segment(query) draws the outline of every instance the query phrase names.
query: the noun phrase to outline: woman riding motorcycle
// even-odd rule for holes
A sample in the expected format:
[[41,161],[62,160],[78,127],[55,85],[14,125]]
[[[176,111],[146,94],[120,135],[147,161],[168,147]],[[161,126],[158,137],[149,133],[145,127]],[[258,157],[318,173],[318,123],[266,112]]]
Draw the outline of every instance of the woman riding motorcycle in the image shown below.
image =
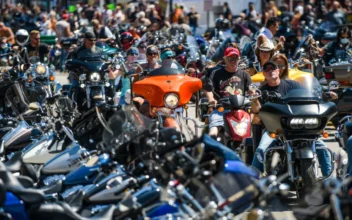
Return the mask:
[[325,46],[321,48],[317,48],[318,52],[323,55],[324,62],[327,64],[334,58],[337,59],[343,59],[347,56],[351,56],[351,41],[350,43],[351,37],[351,30],[347,27],[346,26],[339,29],[335,41],[331,42]]

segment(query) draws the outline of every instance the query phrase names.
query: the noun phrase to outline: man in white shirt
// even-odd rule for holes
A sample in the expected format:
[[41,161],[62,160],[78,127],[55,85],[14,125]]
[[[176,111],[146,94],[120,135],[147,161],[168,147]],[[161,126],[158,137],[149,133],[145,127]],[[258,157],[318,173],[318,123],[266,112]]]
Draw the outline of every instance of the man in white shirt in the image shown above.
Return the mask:
[[284,36],[280,36],[280,38],[278,44],[274,38],[274,36],[277,32],[279,27],[279,23],[277,17],[270,17],[267,22],[265,26],[261,29],[257,38],[256,44],[256,48],[260,46],[263,42],[267,41],[273,45],[275,51],[279,51],[284,46],[285,38]]

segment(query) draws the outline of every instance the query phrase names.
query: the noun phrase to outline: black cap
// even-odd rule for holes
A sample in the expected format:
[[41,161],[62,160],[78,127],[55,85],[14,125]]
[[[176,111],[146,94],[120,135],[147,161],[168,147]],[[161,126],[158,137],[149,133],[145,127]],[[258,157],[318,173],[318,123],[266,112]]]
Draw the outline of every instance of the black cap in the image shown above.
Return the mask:
[[269,65],[273,65],[276,69],[278,68],[278,64],[275,62],[270,60],[268,61],[263,65],[263,69],[265,69],[265,67]]
[[91,39],[96,39],[96,37],[94,33],[92,32],[86,32],[84,36],[86,37],[84,38]]

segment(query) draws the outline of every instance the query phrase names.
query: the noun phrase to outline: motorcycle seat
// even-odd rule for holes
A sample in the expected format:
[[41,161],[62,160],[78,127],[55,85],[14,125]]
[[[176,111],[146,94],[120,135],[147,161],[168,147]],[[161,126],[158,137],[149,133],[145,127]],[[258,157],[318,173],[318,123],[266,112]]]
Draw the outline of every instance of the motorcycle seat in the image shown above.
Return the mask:
[[26,203],[30,203],[31,204],[36,203],[40,203],[44,201],[44,195],[42,192],[35,189],[28,189],[24,188],[15,176],[7,170],[6,166],[1,162],[0,163],[0,178],[4,183],[6,186],[8,191],[12,192],[22,200]]
[[62,191],[63,187],[63,182],[62,180],[58,180],[56,183],[48,186],[43,187],[38,190],[42,191],[45,194],[49,194],[58,193]]
[[17,179],[23,187],[28,188],[32,188],[34,185],[33,181],[30,177],[26,176],[21,176],[23,175],[15,177],[17,178]]
[[21,168],[22,163],[23,163],[22,159],[23,153],[21,151],[17,151],[9,161],[5,162],[5,165],[8,171],[13,172],[11,173],[19,172]]
[[67,201],[67,202],[74,211],[76,212],[83,206],[83,202],[84,198],[85,195],[83,190],[79,190],[70,201]]

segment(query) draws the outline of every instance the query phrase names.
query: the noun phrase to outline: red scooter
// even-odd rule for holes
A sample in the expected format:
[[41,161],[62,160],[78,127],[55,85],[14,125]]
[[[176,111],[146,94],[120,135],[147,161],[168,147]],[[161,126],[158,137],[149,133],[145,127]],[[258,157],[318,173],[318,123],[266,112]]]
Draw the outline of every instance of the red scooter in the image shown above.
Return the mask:
[[243,96],[242,92],[237,89],[233,89],[237,87],[228,86],[224,89],[226,94],[224,98],[221,98],[218,102],[217,106],[219,112],[228,111],[224,115],[224,126],[220,128],[219,133],[219,137],[221,137],[224,144],[233,150],[237,148],[242,142],[245,138],[249,138],[251,135],[251,119],[249,111],[250,107],[250,101]]

